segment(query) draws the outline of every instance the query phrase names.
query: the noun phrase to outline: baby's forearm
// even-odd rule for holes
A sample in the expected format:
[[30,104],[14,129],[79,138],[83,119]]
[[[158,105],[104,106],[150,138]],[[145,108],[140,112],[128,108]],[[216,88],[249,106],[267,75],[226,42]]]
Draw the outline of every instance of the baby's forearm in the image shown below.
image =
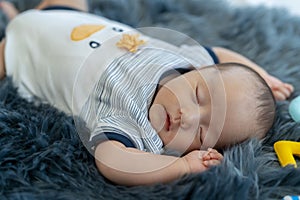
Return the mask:
[[250,60],[242,55],[238,53],[224,48],[218,47],[213,47],[212,49],[216,54],[220,62],[220,63],[231,62],[235,62],[240,63],[246,65],[254,70],[258,73],[263,77],[267,74],[267,72],[255,63]]
[[144,185],[158,183],[166,183],[176,179],[189,172],[189,168],[184,161],[184,159],[171,156],[159,155],[149,153],[141,151],[131,148],[127,148],[122,144],[118,142],[112,141],[107,141],[98,145],[95,152],[96,164],[101,173],[107,178],[113,182],[118,184],[131,186],[136,185]]

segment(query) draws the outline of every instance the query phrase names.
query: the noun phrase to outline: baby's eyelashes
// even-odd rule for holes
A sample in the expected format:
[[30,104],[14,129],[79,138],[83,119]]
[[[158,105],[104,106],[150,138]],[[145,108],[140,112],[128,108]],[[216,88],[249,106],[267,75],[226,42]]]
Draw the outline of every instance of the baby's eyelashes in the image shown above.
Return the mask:
[[198,129],[199,134],[199,138],[201,145],[203,144],[202,133],[202,128],[203,127],[199,126],[199,131]]
[[198,87],[196,87],[195,96],[195,102],[198,104],[200,104],[199,97],[199,92]]

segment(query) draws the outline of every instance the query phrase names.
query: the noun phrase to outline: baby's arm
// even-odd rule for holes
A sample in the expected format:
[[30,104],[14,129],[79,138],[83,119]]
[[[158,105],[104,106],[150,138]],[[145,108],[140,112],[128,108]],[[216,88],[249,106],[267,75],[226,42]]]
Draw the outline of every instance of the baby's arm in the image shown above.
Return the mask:
[[[186,174],[193,173],[202,172],[206,170],[210,167],[219,164],[223,158],[221,154],[213,152],[199,151],[193,151],[183,157],[177,157],[162,155],[158,155],[141,151],[136,149],[125,147],[122,143],[115,141],[106,141],[99,144],[96,149],[95,154],[96,164],[101,173],[107,178],[113,182],[123,185],[144,185],[158,183],[166,183],[174,180]],[[211,155],[211,157],[207,156]]]
[[274,95],[277,100],[284,100],[290,96],[294,89],[293,86],[287,83],[284,83],[275,77],[269,74],[263,69],[259,66],[247,58],[233,51],[224,48],[218,47],[213,47],[212,49],[216,54],[220,62],[220,63],[231,62],[235,62],[247,65],[261,75],[261,76],[267,83],[272,90]]
[[6,75],[5,62],[4,58],[5,44],[5,39],[1,39],[3,40],[0,43],[0,80],[4,79]]

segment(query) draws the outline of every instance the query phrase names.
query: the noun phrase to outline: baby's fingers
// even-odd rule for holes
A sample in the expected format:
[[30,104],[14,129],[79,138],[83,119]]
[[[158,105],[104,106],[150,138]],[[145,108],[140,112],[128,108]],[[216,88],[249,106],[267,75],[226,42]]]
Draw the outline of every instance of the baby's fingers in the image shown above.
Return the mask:
[[199,156],[198,154],[199,158],[200,159],[206,159],[208,155],[209,152],[207,151],[199,151]]
[[221,164],[221,161],[219,160],[211,159],[213,160],[209,160],[203,161],[204,166],[209,167],[215,166]]
[[293,85],[286,83],[284,83],[285,88],[287,88],[291,94],[294,90],[294,89]]
[[221,160],[219,161],[223,160],[223,155],[217,152],[218,153],[212,153],[210,154],[210,158],[216,160]]
[[294,91],[294,87],[290,84],[286,83],[283,83],[278,86],[276,87],[271,87],[275,98],[277,100],[286,100],[289,96],[290,98],[291,93]]
[[278,90],[274,91],[273,92],[274,96],[276,100],[282,101],[286,99],[285,95],[280,91]]
[[294,88],[291,88],[291,85],[285,84],[284,83],[280,89],[282,92],[283,94],[284,92],[285,97],[288,98],[291,94],[293,91],[292,89]]
[[273,93],[276,100],[284,100],[288,98],[288,96],[289,98],[292,92],[291,89],[293,88],[288,88],[284,85],[281,86],[281,87],[275,90],[273,90]]
[[222,154],[220,154],[217,150],[210,148],[209,148],[206,154],[205,155],[204,157],[203,155],[203,160],[212,160],[210,159],[222,160],[223,158]]

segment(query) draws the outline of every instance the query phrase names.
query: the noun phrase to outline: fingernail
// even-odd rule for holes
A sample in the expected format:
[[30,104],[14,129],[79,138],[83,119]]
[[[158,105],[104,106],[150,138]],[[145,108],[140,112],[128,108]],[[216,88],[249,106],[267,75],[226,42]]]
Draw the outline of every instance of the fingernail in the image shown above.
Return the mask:
[[202,155],[199,151],[199,155],[198,158],[201,159],[204,157]]

